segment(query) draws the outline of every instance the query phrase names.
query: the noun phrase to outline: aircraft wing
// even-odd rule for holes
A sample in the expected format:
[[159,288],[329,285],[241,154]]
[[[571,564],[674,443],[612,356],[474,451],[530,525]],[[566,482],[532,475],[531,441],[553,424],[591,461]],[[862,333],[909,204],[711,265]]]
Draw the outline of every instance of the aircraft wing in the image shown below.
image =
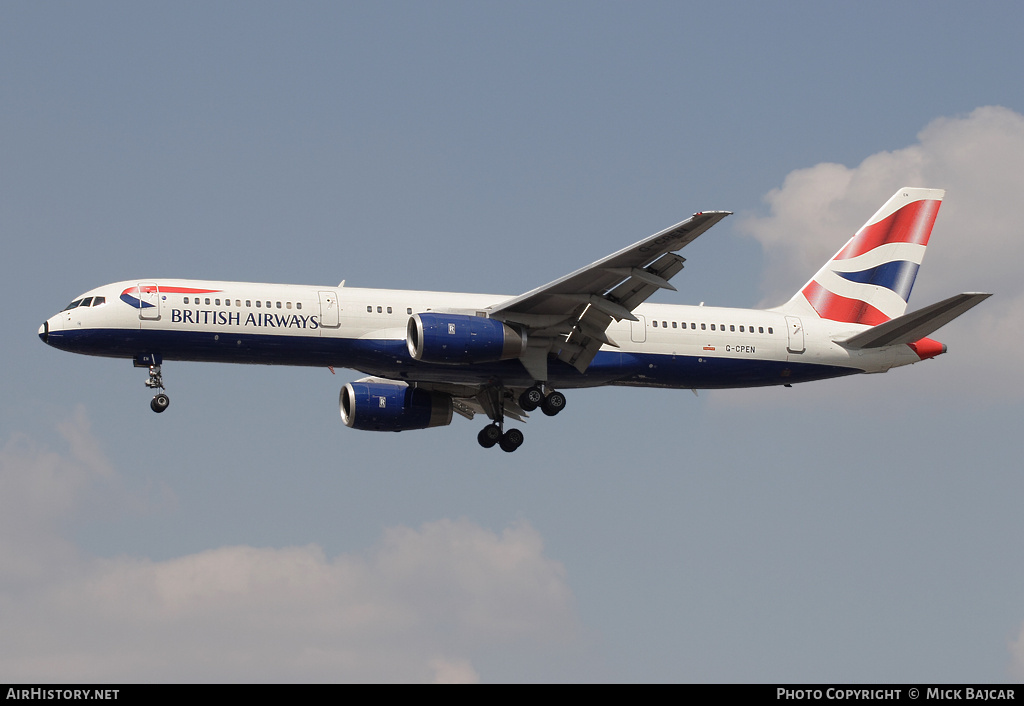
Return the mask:
[[[519,394],[527,388],[499,388],[495,386],[451,383],[416,382],[412,385],[423,390],[442,393],[452,396],[453,412],[472,420],[476,414],[484,414],[493,419],[499,416],[508,417],[524,423],[530,415],[518,405]],[[409,384],[402,381],[370,376],[356,381],[390,384]]]
[[632,311],[660,288],[675,289],[668,281],[682,269],[685,259],[675,253],[731,213],[726,211],[708,211],[695,214],[688,219],[548,284],[497,305],[489,312],[492,318],[520,325],[527,330],[528,350],[521,360],[536,380],[547,380],[547,355],[553,351],[558,358],[572,364],[581,372],[585,371],[602,345],[618,346],[605,333],[612,320],[637,320]]

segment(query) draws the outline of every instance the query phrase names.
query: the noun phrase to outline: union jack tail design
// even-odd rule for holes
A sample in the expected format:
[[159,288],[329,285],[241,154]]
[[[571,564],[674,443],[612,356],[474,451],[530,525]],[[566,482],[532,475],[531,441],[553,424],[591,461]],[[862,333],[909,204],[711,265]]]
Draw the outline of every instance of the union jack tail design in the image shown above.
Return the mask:
[[820,318],[840,322],[875,326],[905,313],[908,299],[924,254],[945,190],[904,187],[891,197],[834,257],[823,266],[783,309],[805,309],[808,304]]

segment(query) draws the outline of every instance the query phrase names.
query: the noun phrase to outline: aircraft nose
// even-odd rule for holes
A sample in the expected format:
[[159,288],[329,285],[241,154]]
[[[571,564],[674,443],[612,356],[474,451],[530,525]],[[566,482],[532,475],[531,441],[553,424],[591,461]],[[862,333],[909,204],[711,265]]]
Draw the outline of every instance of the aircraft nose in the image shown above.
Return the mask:
[[45,343],[49,345],[53,345],[57,342],[53,334],[56,333],[58,337],[62,327],[61,321],[58,315],[47,320],[39,327],[38,334],[40,339]]

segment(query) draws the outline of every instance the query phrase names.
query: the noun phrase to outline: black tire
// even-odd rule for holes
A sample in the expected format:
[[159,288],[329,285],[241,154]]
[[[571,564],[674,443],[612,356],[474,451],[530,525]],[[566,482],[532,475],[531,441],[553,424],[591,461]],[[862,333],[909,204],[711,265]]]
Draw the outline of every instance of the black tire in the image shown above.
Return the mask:
[[525,440],[522,431],[518,429],[510,429],[503,434],[500,441],[500,446],[502,450],[511,453],[520,447]]
[[564,409],[566,403],[566,399],[564,395],[557,391],[553,391],[545,398],[541,408],[546,416],[555,416]]
[[160,393],[155,395],[150,404],[152,410],[157,413],[161,413],[166,410],[169,405],[169,398],[165,393]]
[[533,411],[540,406],[544,399],[542,390],[538,387],[534,386],[524,391],[520,396],[518,401],[520,408],[527,412]]
[[501,440],[502,436],[500,429],[496,424],[490,424],[482,429],[478,434],[478,443],[484,448],[490,448],[492,447]]

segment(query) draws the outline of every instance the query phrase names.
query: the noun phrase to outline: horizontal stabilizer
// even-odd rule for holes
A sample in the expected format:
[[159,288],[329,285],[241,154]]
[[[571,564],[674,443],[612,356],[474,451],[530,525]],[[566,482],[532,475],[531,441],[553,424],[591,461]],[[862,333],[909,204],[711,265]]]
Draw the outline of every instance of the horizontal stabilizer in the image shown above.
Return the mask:
[[989,293],[961,293],[917,311],[894,318],[844,340],[836,342],[850,349],[877,348],[890,345],[913,343],[927,336],[991,296]]

